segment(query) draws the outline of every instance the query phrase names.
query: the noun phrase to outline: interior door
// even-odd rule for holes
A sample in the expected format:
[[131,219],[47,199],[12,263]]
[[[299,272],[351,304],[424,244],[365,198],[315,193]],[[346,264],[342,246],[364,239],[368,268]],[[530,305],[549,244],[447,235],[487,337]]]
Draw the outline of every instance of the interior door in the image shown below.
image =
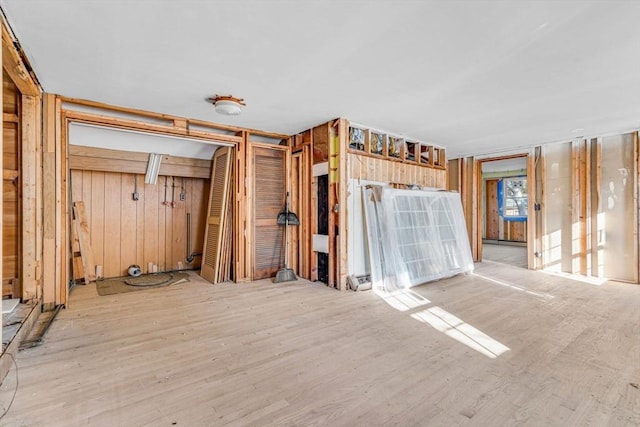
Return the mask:
[[276,276],[276,272],[284,265],[284,253],[283,249],[284,233],[284,226],[277,225],[277,217],[284,207],[287,184],[286,174],[287,156],[289,152],[287,147],[259,145],[252,144],[252,181],[254,198],[253,203],[253,280]]
[[203,252],[201,270],[201,276],[212,283],[217,283],[217,280],[221,266],[222,251],[225,250],[231,251],[231,247],[223,247],[223,228],[228,212],[227,205],[229,202],[229,191],[231,176],[232,152],[232,148],[228,147],[221,147],[216,150],[213,161],[210,194],[207,213],[207,220],[205,230],[205,241],[203,247]]

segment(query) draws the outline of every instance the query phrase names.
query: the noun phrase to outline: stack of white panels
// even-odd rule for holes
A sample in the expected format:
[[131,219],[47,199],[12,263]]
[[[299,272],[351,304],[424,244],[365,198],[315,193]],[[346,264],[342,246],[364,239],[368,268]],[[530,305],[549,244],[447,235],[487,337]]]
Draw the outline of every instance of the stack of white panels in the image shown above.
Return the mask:
[[374,288],[389,292],[414,286],[461,273],[472,271],[474,267],[459,193],[439,191],[406,190],[377,186],[369,186],[363,190],[365,213],[372,281]]

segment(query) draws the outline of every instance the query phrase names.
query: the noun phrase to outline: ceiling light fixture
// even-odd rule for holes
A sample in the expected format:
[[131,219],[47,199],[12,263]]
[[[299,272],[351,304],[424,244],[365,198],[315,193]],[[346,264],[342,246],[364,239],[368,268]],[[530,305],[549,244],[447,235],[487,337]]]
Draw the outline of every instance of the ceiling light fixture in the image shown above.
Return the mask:
[[156,184],[160,168],[161,161],[163,156],[162,154],[154,153],[150,153],[149,156],[146,174],[145,177],[145,184],[151,184],[155,185]]
[[230,95],[224,96],[220,95],[216,95],[213,97],[208,99],[214,106],[215,111],[220,114],[227,115],[238,115],[242,112],[242,108],[245,106],[244,99],[240,98],[236,98]]

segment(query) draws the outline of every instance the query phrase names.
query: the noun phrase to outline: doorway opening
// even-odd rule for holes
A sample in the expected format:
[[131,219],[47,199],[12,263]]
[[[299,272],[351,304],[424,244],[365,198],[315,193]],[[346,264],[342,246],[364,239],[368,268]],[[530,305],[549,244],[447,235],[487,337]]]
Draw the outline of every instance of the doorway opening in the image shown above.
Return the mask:
[[482,260],[487,260],[503,263],[522,268],[528,268],[528,244],[529,178],[527,172],[527,155],[514,157],[480,160],[480,166],[481,180],[479,181],[480,189],[479,193],[481,209],[481,229]]

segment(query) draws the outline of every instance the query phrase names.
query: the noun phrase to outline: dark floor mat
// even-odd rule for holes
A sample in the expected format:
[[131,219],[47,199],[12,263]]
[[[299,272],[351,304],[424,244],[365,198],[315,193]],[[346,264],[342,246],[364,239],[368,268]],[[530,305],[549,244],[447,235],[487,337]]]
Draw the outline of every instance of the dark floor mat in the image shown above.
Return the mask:
[[188,273],[172,272],[170,273],[164,273],[146,274],[136,277],[125,277],[101,280],[96,280],[96,288],[99,296],[103,296],[136,291],[152,288],[164,287],[180,283],[189,282]]

